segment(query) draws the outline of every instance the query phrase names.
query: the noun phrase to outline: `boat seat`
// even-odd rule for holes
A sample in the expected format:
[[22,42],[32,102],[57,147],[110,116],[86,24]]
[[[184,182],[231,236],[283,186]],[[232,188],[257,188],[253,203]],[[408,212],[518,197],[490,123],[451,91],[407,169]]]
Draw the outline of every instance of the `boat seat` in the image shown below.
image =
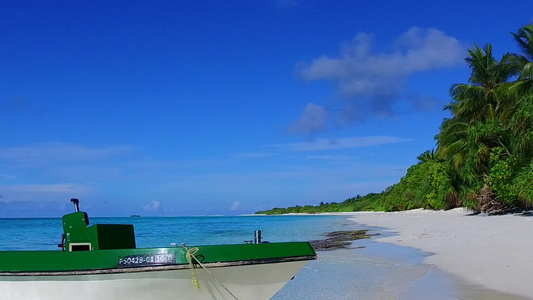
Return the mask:
[[93,250],[129,249],[135,249],[136,247],[133,225],[113,224],[95,224],[87,228],[90,240],[92,244]]

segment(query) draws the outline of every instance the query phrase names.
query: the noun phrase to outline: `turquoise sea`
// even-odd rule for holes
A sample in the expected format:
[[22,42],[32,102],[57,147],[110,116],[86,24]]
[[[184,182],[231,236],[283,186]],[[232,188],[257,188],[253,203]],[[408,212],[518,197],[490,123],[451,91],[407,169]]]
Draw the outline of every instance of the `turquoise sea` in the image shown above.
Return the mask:
[[[415,249],[377,242],[373,239],[356,241],[351,249],[319,252],[320,259],[309,262],[272,300],[306,300],[397,299],[401,300],[424,299],[522,299],[488,290],[473,286],[469,286],[441,272],[433,266],[424,264],[421,261],[430,254]],[[189,245],[228,244],[244,243],[253,239],[255,230],[261,230],[264,240],[271,242],[304,241],[324,238],[322,234],[333,231],[366,228],[348,219],[354,217],[323,215],[293,215],[289,216],[222,216],[188,217],[90,218],[91,224],[134,224],[137,248],[154,247],[170,247],[173,242],[178,245],[185,243]],[[14,219],[0,219],[0,251],[11,250],[60,250],[57,246],[61,241],[62,227],[61,218],[25,219]],[[367,228],[372,233],[390,234],[379,228]]]
[[[254,236],[254,230],[262,230],[263,240],[271,242],[304,241],[323,238],[321,234],[337,230],[342,230],[354,224],[342,216],[318,216],[293,215],[289,216],[213,216],[191,217],[135,217],[113,218],[93,218],[89,216],[91,224],[133,224],[138,248],[155,247],[169,247],[172,243],[194,245],[225,244],[237,244],[252,240]],[[59,250],[57,245],[61,242],[62,226],[60,218],[49,218],[37,219],[0,219],[0,251],[11,250]]]

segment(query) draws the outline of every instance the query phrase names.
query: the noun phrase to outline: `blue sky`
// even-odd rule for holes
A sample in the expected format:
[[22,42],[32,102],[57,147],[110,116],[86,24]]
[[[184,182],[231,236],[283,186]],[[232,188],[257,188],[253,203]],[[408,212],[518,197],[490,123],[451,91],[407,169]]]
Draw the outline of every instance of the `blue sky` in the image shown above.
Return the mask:
[[244,214],[271,208],[335,201],[382,190],[398,181],[420,153],[433,148],[440,123],[447,114],[443,109],[451,84],[468,81],[469,71],[463,60],[469,47],[492,43],[498,57],[507,51],[519,52],[509,33],[533,21],[527,1],[382,1],[261,0],[185,1],[24,1],[2,1],[0,20],[0,217],[50,217],[71,211],[70,197],[79,197],[83,209],[96,216]]

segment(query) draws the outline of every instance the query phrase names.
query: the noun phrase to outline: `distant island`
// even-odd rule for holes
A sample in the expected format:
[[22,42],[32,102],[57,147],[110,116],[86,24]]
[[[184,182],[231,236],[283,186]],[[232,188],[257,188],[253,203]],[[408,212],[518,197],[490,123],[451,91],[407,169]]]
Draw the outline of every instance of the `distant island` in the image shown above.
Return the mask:
[[453,116],[444,120],[440,127],[440,131],[435,137],[437,146],[436,150],[426,151],[418,156],[418,163],[410,167],[400,182],[387,188],[380,193],[372,193],[347,199],[340,203],[321,203],[317,206],[296,206],[255,212],[258,214],[313,213],[360,211],[399,211],[420,208],[441,210],[459,207],[465,207],[476,212],[485,212],[489,214],[500,214],[519,209],[528,209],[533,203],[533,23],[511,34],[521,50],[523,54],[507,53],[499,60],[493,56],[492,45],[489,43],[482,48],[477,45],[468,51],[469,56],[464,59],[471,71],[471,75],[467,83],[454,84],[450,89],[451,101],[444,107]]
[[132,215],[129,217],[141,217],[141,215]]

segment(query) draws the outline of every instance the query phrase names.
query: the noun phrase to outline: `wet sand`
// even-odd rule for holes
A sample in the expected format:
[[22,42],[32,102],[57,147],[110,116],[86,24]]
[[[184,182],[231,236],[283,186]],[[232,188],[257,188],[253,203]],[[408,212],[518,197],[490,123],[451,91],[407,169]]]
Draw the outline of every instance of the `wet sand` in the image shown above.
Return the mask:
[[[491,290],[475,285],[440,271],[436,266],[422,263],[421,260],[427,255],[416,249],[388,244],[377,245],[357,240],[354,245],[366,244],[366,249],[343,249],[331,251],[321,251],[319,260],[308,263],[285,288],[276,295],[272,300],[304,300],[319,299],[330,300],[337,299],[386,300],[390,299],[407,300],[424,300],[429,299],[442,300],[453,299],[522,300],[527,298]],[[368,252],[377,252],[372,254]]]
[[[413,221],[413,217],[421,214],[435,220],[440,219],[424,212],[408,212],[409,216],[403,217],[405,213],[395,214],[375,213],[362,213],[363,218],[358,213],[350,214],[350,219],[355,222],[346,229],[370,229],[369,233],[381,233],[370,240],[355,240],[350,248],[330,251],[319,251],[319,259],[308,263],[296,276],[292,281],[273,298],[274,300],[297,299],[397,299],[401,300],[420,299],[462,299],[515,300],[530,299],[526,288],[517,293],[495,288],[488,282],[479,283],[466,276],[444,269],[433,260],[436,254],[420,247],[413,248],[406,235],[402,235],[402,226],[416,228],[420,227],[421,234],[431,232],[431,223],[420,224]],[[453,220],[464,212],[440,212],[451,216],[451,229],[456,230]],[[395,228],[389,218],[410,221],[399,221],[399,228]],[[526,273],[521,280],[528,281],[530,277]],[[386,223],[392,227],[386,228]],[[515,275],[512,280],[517,280]],[[449,217],[443,217],[446,221]]]
[[461,288],[478,287],[487,290],[492,290],[525,299],[533,299],[533,284],[531,284],[531,273],[533,269],[533,257],[530,252],[533,247],[533,240],[529,237],[533,231],[533,216],[526,214],[506,215],[502,216],[470,215],[468,211],[461,209],[456,209],[448,211],[434,211],[416,210],[393,213],[354,213],[352,221],[369,226],[374,226],[375,231],[387,233],[374,239],[379,242],[413,247],[429,254],[422,261],[429,265],[433,265],[445,272],[458,277],[462,281],[457,285]]

